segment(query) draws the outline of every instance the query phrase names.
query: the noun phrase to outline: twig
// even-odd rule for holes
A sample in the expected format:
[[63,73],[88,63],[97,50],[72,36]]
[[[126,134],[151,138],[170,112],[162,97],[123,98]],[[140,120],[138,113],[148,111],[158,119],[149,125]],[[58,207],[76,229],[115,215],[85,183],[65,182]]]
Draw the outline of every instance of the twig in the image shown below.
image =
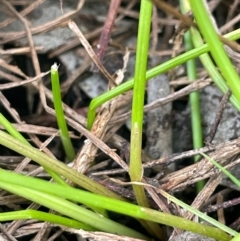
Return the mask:
[[[115,110],[117,106],[118,99],[122,96],[119,96],[103,104],[94,122],[91,130],[92,134],[100,139],[103,139],[106,133],[107,127],[107,125]],[[89,167],[94,159],[98,149],[91,141],[87,140],[86,140],[83,147],[77,156],[74,162],[74,169],[78,170],[78,172],[84,173]],[[124,72],[126,71],[126,67],[129,55],[128,51],[124,57],[124,64],[123,69],[117,71],[116,74],[116,83],[119,84],[121,83],[124,77]],[[124,166],[127,167],[127,165]]]
[[227,101],[228,101],[231,94],[231,92],[229,89],[228,91],[223,97],[218,108],[214,122],[211,127],[210,133],[209,133],[207,138],[205,139],[205,143],[210,144],[214,138],[215,135],[217,131],[218,126],[222,117],[223,112],[225,108]]
[[[168,12],[167,13],[172,15],[176,17],[189,27],[193,27],[197,29],[198,29],[198,26],[189,18],[182,14],[176,9],[169,4],[170,3],[165,2],[162,0],[152,0],[158,7],[164,11]],[[232,41],[226,38],[221,35],[218,34],[219,39],[225,44],[232,48],[233,49],[239,52],[240,50],[240,45],[235,42]]]
[[111,83],[115,86],[116,86],[115,80],[114,79],[108,72],[102,64],[98,57],[93,50],[92,47],[86,39],[76,24],[76,23],[70,20],[68,23],[69,28],[77,35],[80,41],[92,59],[96,65],[101,71],[104,75],[110,82]]
[[[102,61],[103,58],[108,44],[110,39],[111,30],[112,30],[119,6],[121,4],[121,0],[111,0],[110,5],[108,12],[108,13],[103,29],[97,45],[97,50],[96,54],[100,61]],[[97,66],[95,65],[93,69],[94,72],[98,72]]]

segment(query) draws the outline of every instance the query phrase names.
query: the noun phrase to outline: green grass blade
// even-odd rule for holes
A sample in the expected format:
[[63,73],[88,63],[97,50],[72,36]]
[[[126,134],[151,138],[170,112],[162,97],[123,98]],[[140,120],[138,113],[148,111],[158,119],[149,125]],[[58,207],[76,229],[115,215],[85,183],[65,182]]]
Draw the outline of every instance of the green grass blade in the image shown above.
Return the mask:
[[[54,195],[87,205],[99,207],[108,210],[141,219],[143,219],[159,223],[177,228],[194,232],[210,237],[214,238],[218,240],[229,241],[231,237],[221,230],[220,229],[198,223],[181,218],[173,215],[160,212],[146,208],[140,207],[136,205],[121,201],[91,193],[70,187],[65,187],[55,183],[50,183],[46,181],[31,177],[22,175],[1,169],[0,170],[0,186],[5,183],[11,186],[18,185],[29,189],[33,189],[37,190],[42,193],[48,193]],[[18,194],[22,196],[23,192]]]
[[70,227],[78,229],[82,229],[90,231],[95,231],[96,229],[91,226],[90,226],[78,221],[64,217],[54,214],[33,210],[28,209],[28,210],[17,211],[7,212],[1,212],[0,215],[0,222],[2,222],[14,220],[19,220],[34,219],[42,221],[50,222],[55,224],[62,225],[67,226],[65,227]]
[[[192,92],[189,96],[190,99],[191,117],[192,132],[193,148],[196,149],[201,148],[203,145],[202,129],[201,118],[199,94],[197,90],[196,92]],[[188,79],[191,81],[195,81],[197,78],[197,72],[196,63],[195,59],[192,59],[186,62],[187,72]],[[184,39],[185,51],[189,51],[193,49],[193,46],[190,34],[191,33],[187,32],[184,35]],[[201,191],[204,186],[204,181],[201,181],[197,183],[196,188],[197,194]],[[195,156],[194,159],[196,163],[199,159],[199,156]],[[183,12],[183,8],[182,5],[184,4],[180,4]]]
[[[216,67],[211,58],[208,54],[204,54],[200,56],[199,57],[204,67],[216,85],[220,90],[221,92],[225,94],[229,89],[224,79]],[[195,29],[194,28],[190,28],[191,35],[193,43],[196,49],[197,48],[202,47],[204,43],[199,32]],[[240,106],[238,101],[234,95],[231,95],[230,97],[230,101],[237,110],[240,111],[239,105]],[[188,2],[189,1],[183,0],[183,5],[185,13],[186,12],[190,10],[190,6]],[[226,37],[229,36],[228,34],[224,36]],[[235,40],[233,39],[229,38],[232,40]],[[239,30],[240,29],[236,30],[239,31]],[[228,33],[231,34],[233,33]]]
[[[21,133],[19,133],[17,129],[0,113],[0,123],[8,132],[9,133],[18,140],[27,145],[30,147],[31,147],[31,144],[23,137]],[[58,183],[64,185],[68,185],[59,175],[50,169],[44,167],[45,169],[54,180]]]
[[210,48],[210,51],[217,65],[220,69],[229,87],[236,99],[240,102],[240,92],[239,77],[225,50],[215,30],[206,7],[203,2],[204,1],[189,0],[195,18],[202,35],[203,35]]
[[234,236],[238,233],[235,231],[223,224],[210,217],[198,210],[190,206],[178,199],[173,196],[172,196],[167,193],[166,192],[164,196],[169,200],[175,203],[186,210],[194,214],[203,220],[219,228],[219,229],[224,231],[228,233],[233,236]]
[[123,235],[138,238],[147,239],[147,237],[131,229],[97,214],[96,213],[86,209],[59,197],[58,197],[24,187],[1,182],[0,187],[10,192],[18,195],[49,208],[49,209],[54,210],[62,214],[84,223],[93,227],[99,230],[120,235]]
[[69,161],[73,161],[75,157],[75,153],[69,134],[62,106],[61,93],[59,81],[58,71],[58,67],[56,63],[51,67],[51,79],[52,85],[53,99],[55,111],[59,129],[60,129],[60,136],[66,155]]
[[201,153],[202,157],[203,156],[211,162],[220,170],[231,180],[232,180],[233,183],[239,187],[240,187],[240,181],[226,169],[223,167],[213,159],[208,156],[204,153]]
[[[142,139],[143,113],[146,79],[146,74],[148,58],[148,49],[150,36],[150,32],[152,11],[152,2],[148,0],[141,0],[137,42],[136,58],[134,80],[133,100],[132,107],[132,124],[131,131],[130,154],[130,161],[129,174],[132,182],[136,182],[141,181],[143,173],[142,160],[141,161]],[[143,186],[133,184],[133,188],[134,192],[137,202],[140,206],[149,207],[148,201],[146,196],[145,191]],[[159,226],[154,223],[150,222],[144,222],[143,224],[148,231],[156,237],[163,239],[163,235],[162,231]]]
[[57,174],[62,176],[84,188],[92,192],[116,198],[121,200],[122,198],[121,196],[107,189],[107,188],[96,182],[95,182],[86,176],[72,169],[63,163],[57,160],[50,157],[44,153],[33,147],[27,145],[16,139],[12,137],[8,134],[0,130],[0,144],[5,146],[17,152],[22,155],[27,157],[35,161],[44,167],[57,173]]
[[30,146],[30,144],[14,126],[1,114],[3,113],[0,113],[0,123],[7,131],[10,135],[21,141]]

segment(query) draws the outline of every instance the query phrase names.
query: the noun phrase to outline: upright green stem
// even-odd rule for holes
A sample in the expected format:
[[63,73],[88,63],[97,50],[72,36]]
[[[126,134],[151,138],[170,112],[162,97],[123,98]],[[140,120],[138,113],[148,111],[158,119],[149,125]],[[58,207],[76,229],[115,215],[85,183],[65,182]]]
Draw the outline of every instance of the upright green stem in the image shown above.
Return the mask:
[[[197,91],[191,93],[190,96],[191,115],[192,133],[193,144],[194,150],[203,146],[202,128],[201,121],[201,116],[200,107],[199,94]],[[187,67],[187,71],[188,79],[191,81],[197,80],[197,76],[196,63],[195,59],[190,59],[192,60],[187,61],[186,65]],[[186,51],[189,51],[193,49],[193,46],[191,38],[189,31],[185,33],[184,37],[185,43],[184,41]],[[201,181],[197,183],[197,193],[199,193],[202,189],[204,185],[204,181]],[[199,156],[195,156],[194,158],[195,162],[199,160]]]
[[[145,93],[146,75],[148,55],[148,49],[150,36],[150,32],[152,9],[152,5],[151,1],[147,0],[141,0],[140,13],[138,31],[137,49],[136,54],[136,59],[134,81],[133,99],[132,110],[132,124],[131,133],[130,156],[130,167],[129,172],[131,181],[141,181],[143,173],[142,163],[141,159],[142,139],[143,112],[143,110]],[[133,189],[138,203],[140,206],[149,207],[148,201],[145,194],[144,187],[137,185],[133,185]],[[162,239],[163,236],[161,230],[157,225],[153,223],[145,222],[145,226],[149,232]]]
[[205,4],[204,6],[204,1],[189,0],[193,13],[199,28],[206,41],[209,45],[210,51],[217,65],[221,71],[229,87],[236,99],[240,102],[240,92],[239,77],[226,52],[217,34],[210,18],[210,15],[207,10]]
[[69,161],[73,161],[75,157],[75,153],[69,134],[66,122],[64,116],[62,105],[61,94],[59,80],[58,71],[58,67],[55,63],[51,68],[52,91],[53,93],[54,106],[57,120],[60,131],[60,136],[66,155]]

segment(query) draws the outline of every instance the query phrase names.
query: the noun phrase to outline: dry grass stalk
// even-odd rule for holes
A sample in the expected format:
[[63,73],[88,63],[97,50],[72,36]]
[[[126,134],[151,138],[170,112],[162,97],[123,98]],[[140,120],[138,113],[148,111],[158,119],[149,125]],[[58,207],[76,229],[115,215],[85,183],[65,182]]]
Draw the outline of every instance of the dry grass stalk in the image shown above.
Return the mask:
[[[109,120],[113,115],[117,106],[118,100],[122,98],[119,96],[103,104],[98,113],[94,122],[91,130],[92,134],[100,139],[103,139],[106,133],[107,128]],[[86,140],[84,145],[82,149],[77,156],[74,163],[74,168],[80,172],[84,173],[89,167],[92,163],[96,155],[98,149],[90,140]],[[128,51],[124,58],[124,64],[123,69],[117,71],[116,74],[116,78],[114,82],[115,83],[119,84],[123,81],[124,75],[124,73],[126,70],[127,63],[129,55]],[[111,86],[111,83],[108,84]]]

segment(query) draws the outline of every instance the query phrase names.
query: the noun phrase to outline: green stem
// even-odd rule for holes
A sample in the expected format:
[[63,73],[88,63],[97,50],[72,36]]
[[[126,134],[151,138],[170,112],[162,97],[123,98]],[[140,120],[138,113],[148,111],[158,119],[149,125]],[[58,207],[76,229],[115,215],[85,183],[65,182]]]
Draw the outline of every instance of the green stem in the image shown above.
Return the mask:
[[34,190],[24,187],[16,185],[13,185],[6,183],[1,182],[0,187],[8,191],[18,195],[49,208],[49,209],[54,210],[62,214],[84,223],[97,229],[107,232],[138,238],[147,239],[147,237],[131,229],[113,221],[106,218],[96,213],[79,206],[69,201],[59,197],[49,194]]
[[9,212],[1,212],[0,216],[0,220],[1,222],[15,220],[19,220],[34,219],[42,221],[50,222],[56,224],[63,225],[67,227],[70,227],[78,229],[82,229],[90,231],[95,231],[96,229],[91,226],[90,226],[78,221],[57,215],[40,211],[32,210],[28,209],[28,210],[17,211]]
[[58,68],[57,64],[55,63],[51,68],[51,77],[52,85],[53,99],[56,116],[58,124],[60,131],[60,136],[66,155],[69,161],[73,161],[75,157],[75,153],[69,134],[65,118],[64,119],[64,114],[62,106],[61,93],[59,81]]
[[[201,122],[201,114],[200,107],[199,94],[196,90],[196,92],[192,92],[190,95],[191,118],[192,130],[193,148],[196,149],[201,148],[203,145],[202,129]],[[187,75],[189,80],[194,82],[197,78],[197,72],[195,59],[190,59],[192,60],[187,61],[186,65],[187,69]],[[193,49],[193,46],[190,34],[191,33],[187,32],[184,35],[184,43],[186,51],[189,51]],[[201,191],[204,186],[204,181],[201,181],[197,183],[197,194]],[[196,163],[199,159],[199,155],[194,157]]]
[[[209,51],[209,45],[202,43],[200,46],[192,50],[182,54],[153,68],[146,73],[146,81],[173,68],[184,63],[193,58],[195,58]],[[107,101],[133,88],[134,79],[130,79],[122,84],[98,97],[92,100],[89,107],[88,114],[88,128],[90,130],[96,115],[96,109],[101,105]],[[224,36],[231,40],[235,40],[240,38],[240,29],[238,29]],[[233,95],[230,99],[231,103],[235,106],[236,109],[240,110],[240,102]],[[224,93],[226,93],[228,89],[226,83],[222,82],[221,85],[222,85],[221,90]],[[213,78],[214,83],[216,78]]]
[[[142,161],[141,159],[142,141],[143,110],[145,93],[146,75],[148,55],[148,49],[150,36],[150,32],[152,11],[152,5],[151,1],[147,0],[141,0],[139,21],[137,42],[136,59],[134,79],[133,101],[132,106],[132,126],[131,131],[130,154],[130,161],[129,174],[132,182],[140,182],[142,178],[143,172]],[[143,186],[133,184],[133,188],[136,198],[137,202],[140,206],[149,207],[148,201],[146,196],[145,191]],[[158,238],[163,239],[163,235],[162,231],[159,226],[154,223],[148,222],[144,222],[143,224],[148,231],[153,235]]]
[[86,176],[72,169],[63,163],[57,160],[52,158],[44,153],[33,147],[27,145],[16,139],[12,137],[8,134],[0,130],[0,144],[5,146],[17,152],[22,155],[27,157],[38,163],[45,168],[47,168],[66,178],[71,181],[89,191],[122,200],[123,198],[115,193],[106,188],[102,185],[92,180]]
[[195,18],[199,28],[201,32],[209,46],[212,55],[217,65],[221,71],[229,87],[236,99],[240,102],[240,92],[239,77],[224,48],[217,34],[210,18],[210,15],[206,8],[203,1],[189,0]]
[[30,146],[31,146],[30,144],[14,126],[1,114],[3,113],[0,113],[0,124],[6,129],[9,134],[17,139]]

